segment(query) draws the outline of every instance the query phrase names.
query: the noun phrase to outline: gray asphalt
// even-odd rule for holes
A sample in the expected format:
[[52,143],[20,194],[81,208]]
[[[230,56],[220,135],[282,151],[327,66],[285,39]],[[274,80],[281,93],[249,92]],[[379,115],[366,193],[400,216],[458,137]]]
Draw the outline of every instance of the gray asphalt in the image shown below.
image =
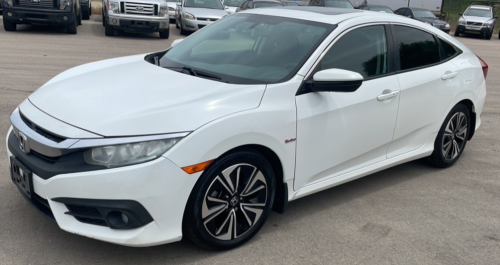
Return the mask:
[[[282,215],[273,213],[260,233],[246,245],[232,251],[216,252],[202,250],[187,241],[148,248],[130,248],[101,242],[64,232],[54,223],[39,214],[24,200],[10,180],[5,145],[0,145],[0,209],[0,264],[183,264],[187,263],[220,264],[462,264],[500,264],[500,144],[498,137],[500,130],[500,40],[494,36],[491,41],[463,37],[459,39],[484,59],[490,66],[487,82],[488,95],[482,118],[483,124],[467,147],[462,157],[453,167],[443,170],[432,168],[422,161],[410,162],[290,203],[287,212]],[[72,67],[103,59],[155,51],[167,48],[173,40],[180,37],[178,30],[171,24],[171,38],[163,41],[155,34],[130,34],[105,38],[100,18],[95,15],[78,28],[78,35],[68,35],[58,28],[20,26],[18,32],[4,32],[0,20],[0,136],[6,135],[9,125],[9,115],[28,95],[57,74]],[[110,80],[120,76],[109,76]]]

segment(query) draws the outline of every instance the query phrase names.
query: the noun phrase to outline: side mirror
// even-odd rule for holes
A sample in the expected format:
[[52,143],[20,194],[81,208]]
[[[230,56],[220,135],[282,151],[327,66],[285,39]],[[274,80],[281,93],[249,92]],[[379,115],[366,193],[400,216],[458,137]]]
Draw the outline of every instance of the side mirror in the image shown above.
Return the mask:
[[177,39],[172,42],[171,47],[172,48],[176,46],[178,44],[184,40],[184,38],[180,39]]
[[303,94],[311,92],[353,92],[357,90],[362,84],[363,80],[363,76],[356,72],[341,69],[337,69],[333,68],[319,71],[314,74],[312,80],[306,81],[301,89],[298,94]]

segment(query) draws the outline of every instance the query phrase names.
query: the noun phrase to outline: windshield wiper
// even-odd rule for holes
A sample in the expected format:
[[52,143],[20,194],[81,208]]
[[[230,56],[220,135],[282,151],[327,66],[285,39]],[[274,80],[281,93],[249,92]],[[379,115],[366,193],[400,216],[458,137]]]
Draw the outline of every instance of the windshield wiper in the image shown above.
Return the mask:
[[190,67],[189,67],[183,66],[185,67],[165,67],[163,68],[170,69],[178,69],[187,71],[190,75],[202,78],[217,80],[223,81],[221,80],[223,79],[219,76],[204,72],[197,70],[195,70]]

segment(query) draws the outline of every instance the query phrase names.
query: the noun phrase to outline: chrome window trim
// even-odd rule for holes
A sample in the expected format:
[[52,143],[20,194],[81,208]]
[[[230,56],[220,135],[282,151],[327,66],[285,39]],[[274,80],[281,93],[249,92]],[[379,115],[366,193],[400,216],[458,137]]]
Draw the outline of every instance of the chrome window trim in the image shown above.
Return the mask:
[[49,157],[57,157],[63,155],[65,150],[77,149],[111,145],[141,142],[152,141],[156,140],[183,137],[187,136],[191,132],[183,132],[142,136],[115,137],[109,138],[78,139],[70,138],[58,143],[48,139],[39,134],[27,125],[24,122],[21,118],[19,108],[16,108],[10,117],[13,132],[19,140],[19,132],[21,132],[29,139],[29,147],[36,152]]

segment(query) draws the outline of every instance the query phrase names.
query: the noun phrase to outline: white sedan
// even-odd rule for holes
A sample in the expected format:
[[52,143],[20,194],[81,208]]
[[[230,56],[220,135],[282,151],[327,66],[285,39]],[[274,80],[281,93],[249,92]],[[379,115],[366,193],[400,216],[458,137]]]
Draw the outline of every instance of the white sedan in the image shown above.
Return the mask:
[[12,126],[6,139],[12,179],[22,195],[42,213],[57,222],[60,228],[79,235],[128,246],[148,246],[177,241],[185,237],[206,248],[226,249],[238,246],[252,238],[264,224],[271,210],[284,213],[288,202],[398,164],[424,157],[433,165],[444,168],[454,164],[481,123],[481,115],[486,95],[485,78],[489,67],[464,45],[430,25],[404,17],[366,11],[315,7],[290,7],[251,10],[226,17],[187,38],[166,51],[102,61],[73,68],[55,77],[27,98],[10,116]]

